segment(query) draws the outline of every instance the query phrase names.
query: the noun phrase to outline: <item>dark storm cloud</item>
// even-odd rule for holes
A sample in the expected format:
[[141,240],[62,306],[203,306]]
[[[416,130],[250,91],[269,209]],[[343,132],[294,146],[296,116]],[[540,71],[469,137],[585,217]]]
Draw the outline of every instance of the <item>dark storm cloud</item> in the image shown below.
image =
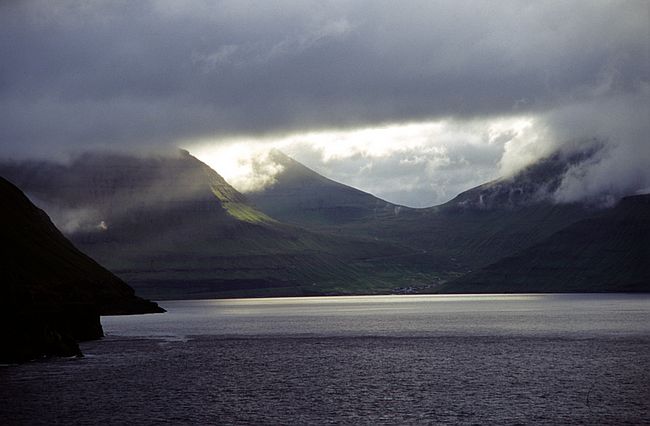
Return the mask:
[[648,3],[643,1],[495,2],[389,2],[367,1],[339,2],[256,2],[238,1],[175,2],[12,1],[0,4],[0,139],[4,156],[45,155],[92,146],[172,145],[191,138],[362,126],[385,122],[417,121],[448,117],[456,119],[521,114],[546,114],[576,103],[587,104],[615,97],[648,95]]

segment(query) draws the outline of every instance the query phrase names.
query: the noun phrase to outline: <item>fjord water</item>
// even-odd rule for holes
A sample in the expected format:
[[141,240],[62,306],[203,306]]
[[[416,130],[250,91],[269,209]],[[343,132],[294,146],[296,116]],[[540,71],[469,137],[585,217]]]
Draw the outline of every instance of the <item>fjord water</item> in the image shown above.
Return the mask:
[[168,422],[175,424],[281,424],[366,423],[395,424],[416,423],[593,424],[650,423],[650,295],[600,294],[542,295],[377,296],[181,301],[160,302],[167,314],[102,318],[106,338],[81,345],[85,358],[50,360],[0,368],[0,413],[4,424],[149,424]]

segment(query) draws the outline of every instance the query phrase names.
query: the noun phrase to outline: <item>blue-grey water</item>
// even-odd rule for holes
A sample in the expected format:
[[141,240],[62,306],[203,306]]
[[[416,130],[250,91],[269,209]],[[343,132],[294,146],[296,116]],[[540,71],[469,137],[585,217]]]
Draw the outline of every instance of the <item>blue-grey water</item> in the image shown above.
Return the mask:
[[102,318],[106,338],[81,345],[85,358],[48,360],[0,368],[0,424],[422,424],[650,424],[650,295],[578,295],[394,296],[185,301],[161,302],[168,314]]

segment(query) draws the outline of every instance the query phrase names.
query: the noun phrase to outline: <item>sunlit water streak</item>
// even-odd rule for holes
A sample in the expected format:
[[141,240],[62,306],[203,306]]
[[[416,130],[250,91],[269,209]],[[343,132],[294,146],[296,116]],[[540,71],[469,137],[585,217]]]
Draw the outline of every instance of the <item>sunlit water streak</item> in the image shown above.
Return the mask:
[[9,424],[95,423],[299,423],[498,423],[650,423],[650,295],[470,295],[466,296],[391,296],[183,301],[161,302],[169,313],[156,315],[102,318],[107,338],[82,345],[86,358],[38,362],[0,369],[0,412]]

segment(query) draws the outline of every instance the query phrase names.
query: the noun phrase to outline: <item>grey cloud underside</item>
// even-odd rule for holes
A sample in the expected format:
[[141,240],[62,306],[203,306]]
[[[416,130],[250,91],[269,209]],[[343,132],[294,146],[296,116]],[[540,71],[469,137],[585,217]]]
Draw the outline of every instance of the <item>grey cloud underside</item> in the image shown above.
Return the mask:
[[25,2],[3,2],[0,6],[0,115],[0,137],[3,155],[24,156],[38,150],[46,155],[85,146],[173,145],[180,140],[198,137],[297,131],[307,129],[370,125],[382,122],[415,121],[443,117],[464,118],[528,113],[541,114],[575,103],[643,94],[648,101],[648,4],[644,2],[428,2],[388,3],[372,1],[338,2],[194,2],[174,2]]

